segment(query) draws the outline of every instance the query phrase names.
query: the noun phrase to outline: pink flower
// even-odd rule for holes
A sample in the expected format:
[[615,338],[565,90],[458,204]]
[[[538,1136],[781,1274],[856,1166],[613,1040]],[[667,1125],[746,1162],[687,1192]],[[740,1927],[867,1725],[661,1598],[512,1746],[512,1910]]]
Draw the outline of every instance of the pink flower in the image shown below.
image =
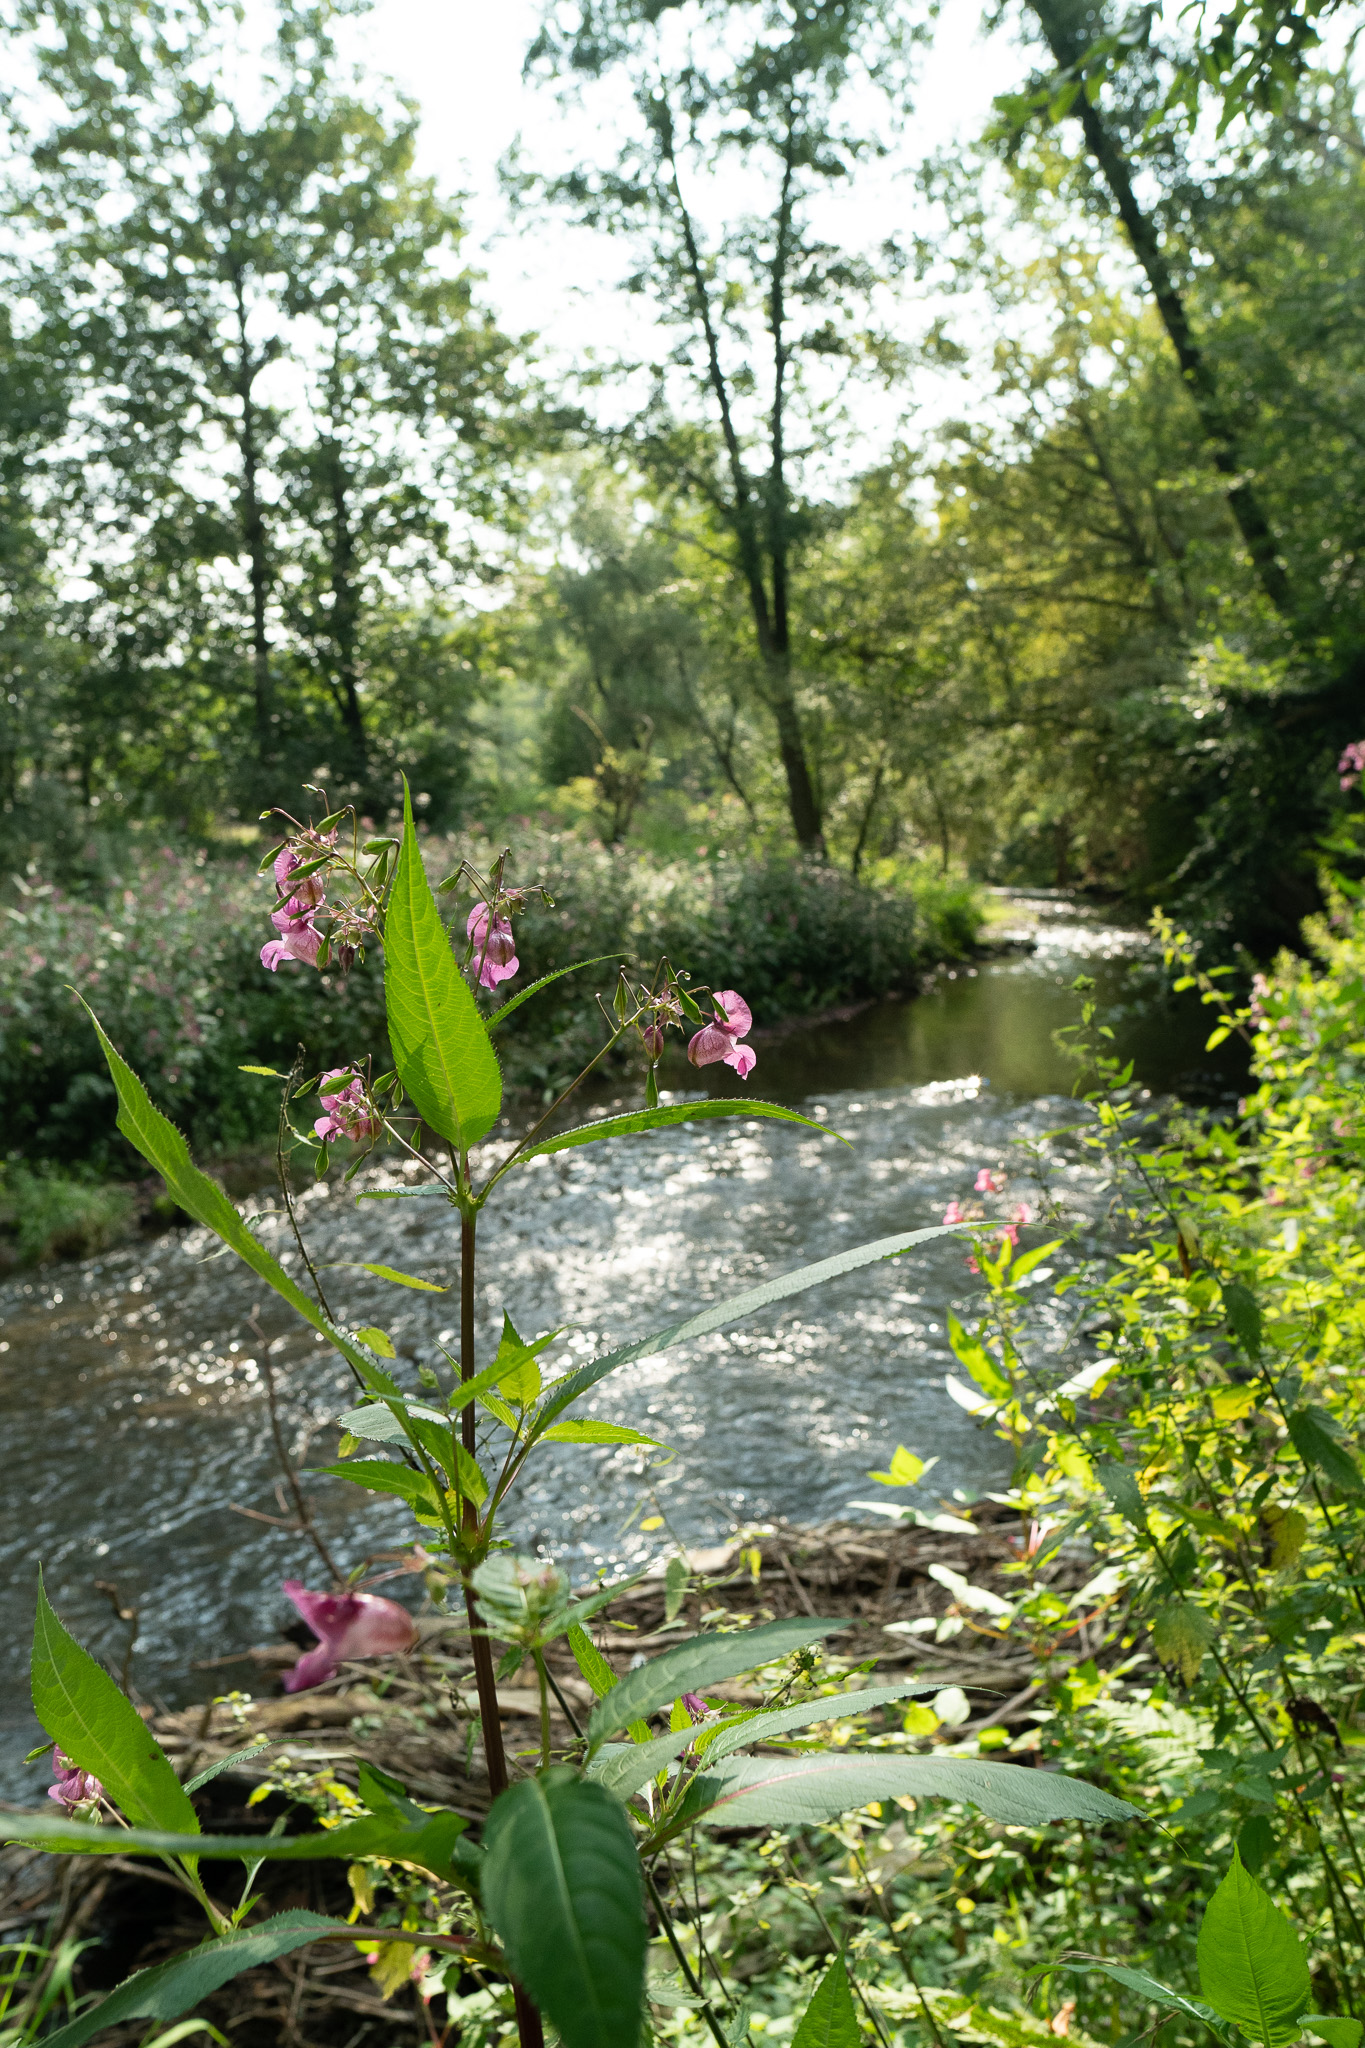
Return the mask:
[[704,1698],[693,1692],[685,1692],[682,1696],[682,1703],[686,1710],[697,1720],[703,1719],[709,1714],[710,1710]]
[[664,1030],[657,1022],[642,1027],[641,1035],[645,1051],[651,1062],[657,1062],[661,1056],[664,1048]]
[[1030,1210],[1026,1203],[1020,1202],[1013,1212],[1013,1222],[1018,1225],[1027,1225],[1031,1219]]
[[687,1057],[698,1068],[721,1060],[745,1079],[756,1063],[756,1055],[751,1047],[738,1043],[752,1028],[752,1017],[749,1007],[737,993],[730,989],[714,992],[714,1000],[721,1014],[709,1022],[693,1037],[688,1046]]
[[364,1593],[324,1594],[307,1591],[299,1581],[288,1580],[282,1588],[309,1627],[320,1639],[318,1646],[302,1654],[284,1680],[284,1689],[291,1693],[317,1686],[333,1675],[342,1661],[409,1650],[416,1640],[416,1628],[410,1613],[396,1602]]
[[467,921],[467,935],[472,942],[478,965],[478,980],[482,986],[492,989],[500,982],[515,975],[519,966],[511,924],[505,916],[494,914],[490,925],[489,906],[481,901],[472,910]]
[[942,1219],[945,1225],[960,1223],[967,1220],[956,1198],[949,1202]]
[[990,1169],[984,1167],[977,1172],[974,1184],[975,1192],[983,1194],[993,1194],[999,1191],[999,1185]]
[[1365,770],[1365,740],[1346,744],[1337,766],[1342,792],[1347,791],[1356,786]]
[[1018,1227],[1014,1224],[1010,1224],[1003,1229],[999,1242],[1002,1247],[1007,1240],[1012,1246],[1017,1247],[1018,1241]]
[[[291,889],[289,885],[289,877],[304,861],[297,849],[288,845],[281,849],[274,862],[274,877],[281,896],[291,896],[293,904],[301,910],[321,904],[324,899],[323,870],[306,877]],[[310,849],[310,859],[317,857],[318,849]]]
[[95,1801],[104,1796],[104,1788],[97,1778],[76,1765],[59,1749],[54,1749],[52,1763],[56,1782],[48,1788],[48,1797],[63,1806],[69,1815],[78,1807]]
[[360,1143],[379,1134],[381,1123],[378,1113],[368,1099],[362,1077],[352,1069],[331,1071],[321,1079],[319,1093],[325,1115],[314,1122],[315,1133],[325,1143],[344,1137]]
[[292,959],[316,968],[322,939],[313,922],[319,905],[299,905],[297,899],[290,899],[282,908],[272,913],[271,921],[282,936],[266,943],[261,952],[261,964],[272,972],[277,970],[283,960]]

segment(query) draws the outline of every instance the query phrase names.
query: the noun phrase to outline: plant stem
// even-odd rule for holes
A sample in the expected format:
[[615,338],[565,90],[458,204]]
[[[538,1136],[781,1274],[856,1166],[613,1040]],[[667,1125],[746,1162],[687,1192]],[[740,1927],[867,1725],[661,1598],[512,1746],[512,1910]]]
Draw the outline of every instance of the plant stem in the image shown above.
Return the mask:
[[660,1923],[684,1978],[693,1994],[700,2000],[702,2012],[711,2033],[719,2048],[730,2048],[729,2042],[679,1941],[673,1920],[663,1900],[651,1871],[645,1870],[645,1882]]
[[[494,1799],[508,1786],[508,1776],[497,1698],[491,1644],[482,1627],[476,1596],[466,1577],[464,1588],[490,1793]],[[475,1378],[475,1215],[463,1212],[461,1219],[461,1383]],[[512,1981],[520,2048],[545,2048],[541,2017],[520,1985]],[[461,1437],[463,1448],[473,1457],[475,1446],[475,1416],[472,1402],[461,1413]],[[466,1532],[477,1522],[477,1510],[472,1499],[466,1496],[462,1513]]]
[[542,1769],[549,1769],[551,1761],[551,1729],[547,1675],[543,1651],[535,1650],[532,1655],[538,1679],[540,1710],[541,1752]]

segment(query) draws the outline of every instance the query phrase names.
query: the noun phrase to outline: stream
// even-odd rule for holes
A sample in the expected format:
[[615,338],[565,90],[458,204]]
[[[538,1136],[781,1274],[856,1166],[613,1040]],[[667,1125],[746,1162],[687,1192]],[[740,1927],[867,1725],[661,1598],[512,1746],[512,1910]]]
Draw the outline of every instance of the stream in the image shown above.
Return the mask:
[[[1071,1065],[1052,1035],[1079,1015],[1074,976],[1094,976],[1120,1051],[1152,1092],[1227,1093],[1237,1076],[1202,1053],[1208,1013],[1158,994],[1142,937],[1061,896],[1013,894],[1008,913],[1035,949],[939,972],[918,996],[759,1041],[753,1092],[793,1105],[849,1139],[757,1119],[689,1125],[545,1158],[506,1178],[480,1222],[480,1358],[488,1358],[507,1309],[523,1335],[567,1326],[551,1357],[570,1365],[790,1268],[883,1235],[938,1222],[950,1198],[967,1199],[983,1165],[1010,1176],[992,1214],[1037,1198],[1017,1146],[1077,1119]],[[66,1624],[118,1672],[133,1638],[132,1677],[143,1695],[172,1706],[254,1683],[253,1667],[228,1661],[250,1644],[277,1640],[293,1614],[278,1590],[284,1577],[324,1582],[307,1541],[260,1518],[284,1515],[262,1365],[269,1358],[290,1453],[305,1467],[335,1458],[334,1419],[355,1397],[342,1362],[205,1232],[187,1229],[77,1264],[50,1267],[0,1286],[0,1410],[7,1479],[0,1507],[0,1624],[13,1649],[0,1682],[0,1799],[36,1801],[49,1774],[20,1760],[40,1738],[27,1698],[26,1669],[37,1565]],[[967,1315],[975,1287],[960,1240],[947,1238],[609,1378],[575,1411],[643,1429],[671,1446],[671,1459],[633,1447],[552,1446],[533,1462],[512,1520],[523,1547],[549,1547],[579,1572],[651,1555],[668,1536],[703,1544],[770,1516],[817,1522],[881,1491],[867,1477],[901,1442],[940,1462],[913,1498],[926,1509],[1005,1483],[1008,1461],[945,1391],[947,1308]],[[403,1183],[391,1162],[344,1191],[321,1184],[302,1201],[305,1236],[340,1318],[386,1329],[402,1361],[424,1362],[455,1341],[456,1298],[393,1287],[345,1264],[368,1259],[442,1284],[452,1279],[451,1211],[438,1200],[354,1204],[357,1188]],[[306,1481],[322,1532],[344,1568],[402,1542],[410,1525],[402,1504],[319,1478]],[[1094,1166],[1075,1140],[1054,1139],[1044,1153],[1053,1191],[1084,1219],[1101,1206]],[[265,1197],[255,1228],[291,1271],[300,1269],[282,1214]],[[681,1060],[664,1075],[674,1088],[734,1092],[726,1068],[695,1075]],[[1061,1343],[1062,1309],[1045,1286],[1034,1298],[1040,1336]],[[642,1534],[640,1519],[662,1514],[667,1529]]]

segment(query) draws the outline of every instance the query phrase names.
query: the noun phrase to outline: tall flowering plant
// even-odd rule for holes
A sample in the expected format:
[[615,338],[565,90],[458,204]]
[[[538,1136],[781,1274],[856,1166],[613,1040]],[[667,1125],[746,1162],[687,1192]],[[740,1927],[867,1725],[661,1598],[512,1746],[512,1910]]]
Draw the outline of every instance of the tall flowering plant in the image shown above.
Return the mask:
[[[897,1795],[966,1800],[1004,1823],[1127,1819],[1136,1809],[1084,1783],[1014,1765],[849,1749],[773,1755],[773,1740],[910,1694],[903,1683],[837,1694],[811,1690],[812,1649],[846,1623],[812,1616],[676,1640],[618,1679],[585,1628],[614,1589],[577,1597],[553,1563],[514,1554],[500,1532],[508,1500],[530,1459],[588,1444],[654,1442],[642,1432],[575,1412],[606,1375],[850,1271],[898,1256],[953,1224],[889,1236],[764,1283],[669,1327],[556,1373],[553,1331],[524,1340],[508,1317],[494,1357],[476,1357],[477,1244],[482,1213],[506,1178],[543,1156],[701,1119],[769,1117],[832,1135],[794,1110],[747,1096],[661,1103],[656,1076],[668,1031],[685,1031],[695,1065],[723,1062],[744,1079],[755,1065],[749,1008],[735,990],[703,990],[664,960],[644,979],[619,968],[598,1054],[521,1139],[491,1161],[481,1148],[503,1107],[495,1033],[508,1014],[573,968],[559,968],[488,1009],[518,970],[514,921],[529,891],[507,882],[505,858],[485,877],[464,865],[439,886],[476,898],[453,941],[427,879],[406,797],[403,840],[361,841],[349,813],[300,824],[266,858],[277,888],[266,965],[295,972],[382,939],[391,1070],[376,1077],[362,1058],[313,1082],[286,1078],[282,1127],[301,1093],[318,1087],[322,1112],[299,1138],[325,1158],[336,1141],[403,1148],[427,1176],[423,1187],[362,1194],[361,1201],[438,1193],[452,1213],[451,1273],[460,1297],[460,1348],[421,1367],[416,1386],[332,1311],[299,1236],[310,1292],[283,1269],[216,1185],[194,1167],[185,1144],[95,1021],[119,1098],[119,1128],[165,1178],[170,1192],[341,1354],[355,1378],[358,1400],[342,1417],[337,1479],[403,1499],[462,1608],[473,1659],[492,1809],[476,1844],[459,1814],[414,1803],[397,1783],[361,1765],[358,1815],[309,1835],[204,1835],[191,1796],[129,1701],[63,1627],[40,1590],[33,1656],[34,1704],[60,1759],[47,1812],[8,1819],[11,1835],[59,1851],[158,1855],[204,1907],[211,1937],[196,1951],[137,1974],[52,2038],[49,2048],[71,2048],[124,2018],[171,2019],[236,1974],[316,1941],[365,1942],[378,1932],[298,1910],[262,1919],[252,1881],[267,1859],[374,1858],[428,1873],[454,1902],[430,1924],[382,1932],[510,1982],[520,2048],[539,2048],[547,2017],[565,2048],[636,2048],[646,2023],[645,1955],[651,1906],[686,1970],[652,1867],[669,1842],[694,1827],[801,1825]],[[286,1681],[295,1690],[320,1681],[345,1657],[401,1651],[413,1637],[405,1610],[343,1582],[322,1594],[290,1581],[285,1589],[319,1639]],[[574,1126],[559,1115],[574,1088],[630,1034],[646,1056],[643,1107]],[[530,1661],[542,1699],[540,1752],[513,1773],[503,1747],[495,1685]],[[565,1744],[555,1746],[546,1648],[565,1638],[596,1701]],[[829,2038],[854,2038],[856,2022],[846,1981],[833,1970],[811,2008]],[[756,1713],[706,1699],[706,1689],[746,1671],[775,1671],[766,1708]],[[248,1880],[234,1905],[208,1890],[205,1863],[244,1862]],[[690,1985],[718,2048],[735,2034],[695,1981]]]

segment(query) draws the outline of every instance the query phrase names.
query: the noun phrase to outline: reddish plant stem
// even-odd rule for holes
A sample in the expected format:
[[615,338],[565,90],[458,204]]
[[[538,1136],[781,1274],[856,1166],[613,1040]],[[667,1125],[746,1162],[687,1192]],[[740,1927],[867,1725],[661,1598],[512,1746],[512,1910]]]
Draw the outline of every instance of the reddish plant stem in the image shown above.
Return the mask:
[[[475,1594],[466,1581],[465,1592],[486,1765],[493,1799],[507,1787],[508,1777],[496,1691],[495,1673],[490,1640],[483,1632]],[[462,1384],[475,1377],[475,1216],[466,1213],[461,1220],[461,1309],[460,1354]],[[545,2048],[541,2017],[520,1985],[512,1981],[520,2048]],[[475,1454],[475,1410],[472,1402],[461,1413],[461,1444],[471,1457]],[[476,1505],[466,1494],[462,1518],[466,1531],[478,1521]]]

